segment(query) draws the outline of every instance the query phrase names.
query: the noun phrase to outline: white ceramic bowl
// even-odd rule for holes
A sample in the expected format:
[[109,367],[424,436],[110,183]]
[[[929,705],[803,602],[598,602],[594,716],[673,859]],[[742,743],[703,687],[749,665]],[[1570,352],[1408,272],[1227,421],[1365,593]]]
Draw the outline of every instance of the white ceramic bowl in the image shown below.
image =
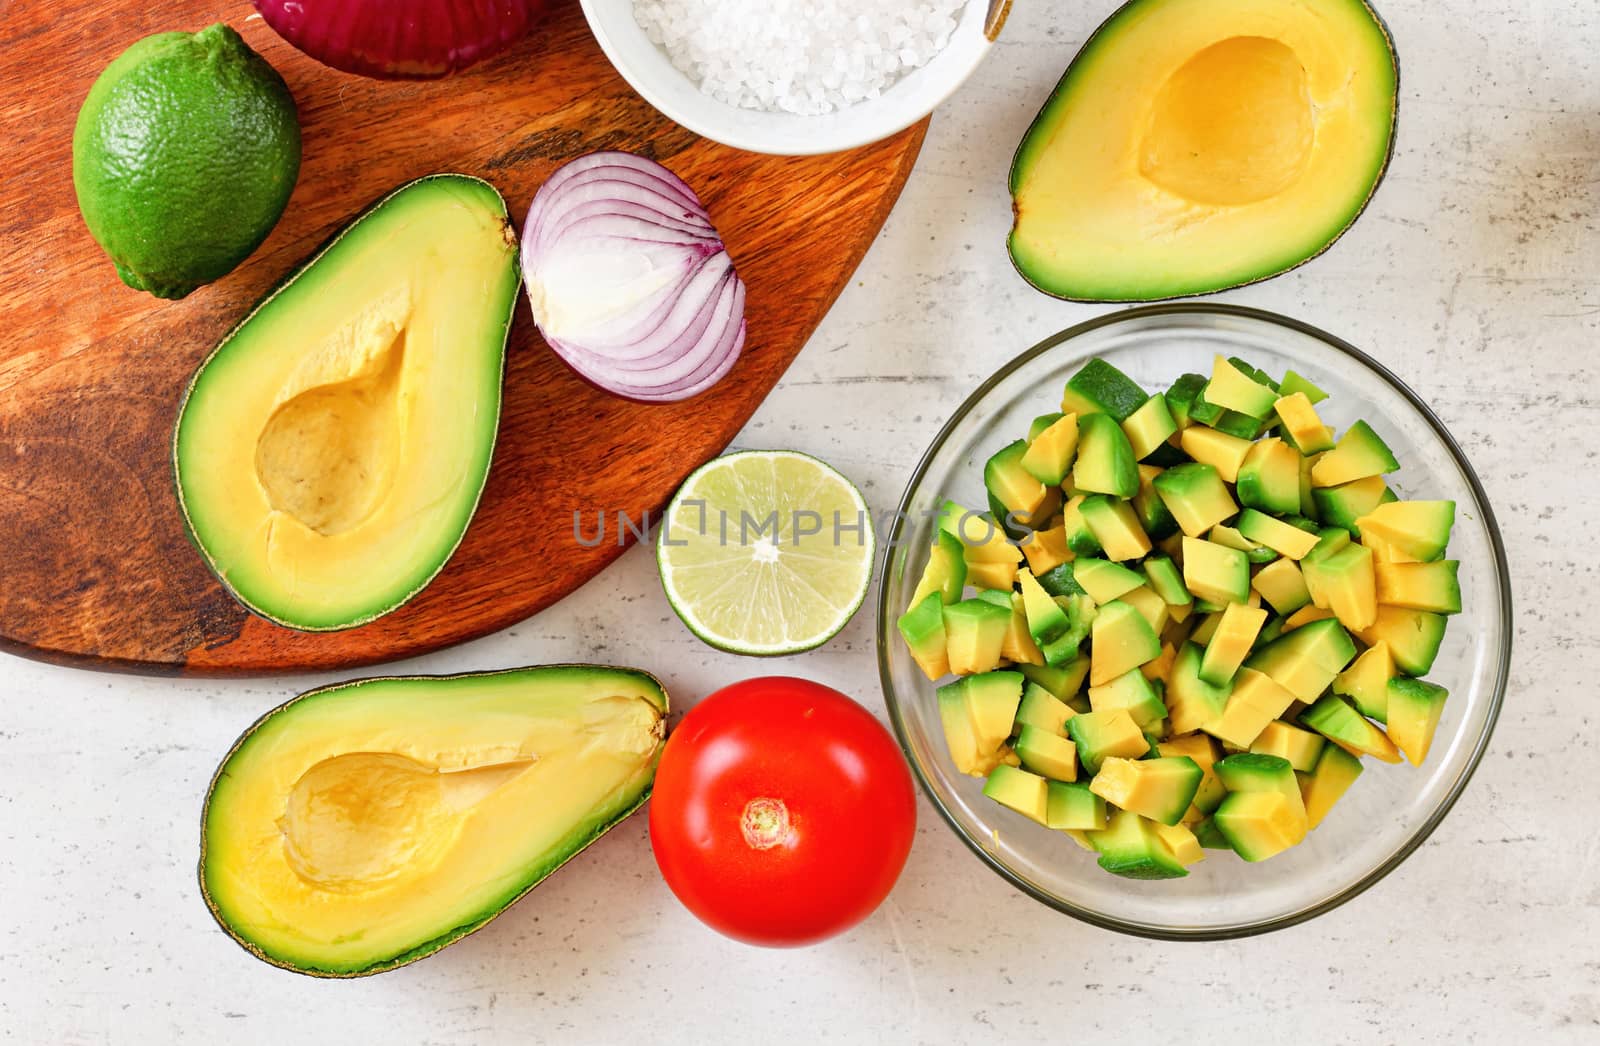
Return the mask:
[[921,120],[969,77],[993,45],[983,32],[988,0],[968,0],[949,44],[926,65],[901,78],[880,96],[821,117],[741,109],[705,94],[672,64],[663,50],[651,42],[634,17],[634,0],[582,0],[582,7],[599,44],[618,71],[639,94],[665,115],[697,134],[733,147],[776,155],[807,155],[841,151],[879,141]]

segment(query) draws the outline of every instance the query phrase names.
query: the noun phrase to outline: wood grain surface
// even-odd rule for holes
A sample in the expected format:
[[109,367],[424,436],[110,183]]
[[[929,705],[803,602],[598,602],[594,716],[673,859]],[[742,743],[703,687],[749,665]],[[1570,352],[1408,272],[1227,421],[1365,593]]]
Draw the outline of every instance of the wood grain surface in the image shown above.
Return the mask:
[[[512,625],[562,597],[621,554],[613,527],[602,545],[586,549],[574,538],[574,511],[625,511],[635,518],[660,508],[690,469],[722,450],[781,376],[846,282],[892,208],[921,144],[926,122],[884,143],[848,154],[802,159],[766,157],[724,148],[675,126],[632,92],[602,57],[574,0],[556,0],[544,26],[510,52],[448,80],[424,83],[376,82],[327,70],[289,48],[240,0],[59,5],[42,0],[10,0],[0,21],[0,52],[12,74],[0,92],[0,122],[10,153],[0,191],[0,563],[0,650],[106,670],[219,674],[336,669],[415,655]],[[247,614],[208,573],[179,525],[168,456],[171,425],[185,378],[248,306],[341,224],[390,187],[423,174],[450,169],[485,177],[501,190],[519,221],[543,179],[563,161],[597,149],[628,149],[659,159],[696,188],[722,231],[748,288],[749,341],[742,360],[717,388],[684,404],[645,407],[611,398],[579,381],[541,344],[523,302],[514,322],[498,448],[485,496],[463,544],[443,573],[414,602],[365,627],[332,634],[296,633]],[[159,30],[197,30],[220,19],[233,26],[284,75],[297,100],[304,134],[304,167],[286,214],[264,246],[236,272],[176,303],[125,289],[81,222],[71,184],[71,136],[78,105],[103,66],[132,41]]]

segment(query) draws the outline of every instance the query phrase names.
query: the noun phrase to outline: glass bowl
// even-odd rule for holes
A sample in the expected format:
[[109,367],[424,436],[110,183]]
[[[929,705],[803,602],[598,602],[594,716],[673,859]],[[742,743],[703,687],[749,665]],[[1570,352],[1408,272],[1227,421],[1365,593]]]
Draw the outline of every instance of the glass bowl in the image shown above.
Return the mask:
[[[1417,848],[1450,810],[1485,752],[1506,688],[1512,636],[1510,590],[1501,538],[1483,489],[1459,447],[1425,403],[1384,366],[1351,345],[1305,324],[1262,311],[1229,306],[1183,304],[1132,309],[1080,324],[1047,339],[1003,366],[963,403],[933,441],[911,478],[886,542],[878,607],[878,661],[889,714],[908,761],[938,811],[975,854],[1012,885],[1052,908],[1106,928],[1153,938],[1210,940],[1244,936],[1287,927],[1330,910],[1377,882]],[[1402,466],[1390,483],[1404,498],[1456,500],[1457,516],[1448,555],[1458,560],[1464,612],[1453,616],[1430,678],[1451,691],[1431,752],[1422,768],[1365,760],[1362,776],[1302,844],[1265,862],[1250,864],[1224,852],[1212,851],[1182,879],[1148,882],[1113,877],[1064,833],[1050,831],[981,795],[982,780],[957,773],[949,759],[931,684],[910,656],[895,627],[920,576],[933,535],[933,512],[946,497],[976,508],[986,504],[980,471],[989,455],[1026,432],[1032,417],[1057,409],[1064,381],[1086,360],[1099,355],[1149,389],[1164,388],[1185,371],[1208,373],[1214,354],[1236,355],[1274,374],[1295,369],[1331,394],[1318,411],[1339,430],[1364,417],[1388,443]]]

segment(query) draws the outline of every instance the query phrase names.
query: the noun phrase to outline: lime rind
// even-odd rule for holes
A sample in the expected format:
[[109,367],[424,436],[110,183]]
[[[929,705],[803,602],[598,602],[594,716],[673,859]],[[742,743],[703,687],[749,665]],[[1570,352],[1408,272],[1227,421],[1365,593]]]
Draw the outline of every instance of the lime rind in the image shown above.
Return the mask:
[[657,541],[657,564],[667,600],[684,625],[699,639],[717,649],[750,656],[782,656],[816,648],[840,632],[862,605],[871,582],[876,543],[869,509],[858,489],[834,468],[815,458],[795,451],[750,450],[731,453],[704,464],[684,481],[664,514]]

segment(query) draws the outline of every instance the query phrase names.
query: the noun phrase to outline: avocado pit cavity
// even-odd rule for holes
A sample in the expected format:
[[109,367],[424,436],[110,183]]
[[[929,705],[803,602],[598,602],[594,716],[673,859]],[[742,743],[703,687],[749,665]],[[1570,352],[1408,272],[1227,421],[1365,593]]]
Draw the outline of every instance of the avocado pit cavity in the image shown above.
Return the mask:
[[451,840],[461,815],[535,764],[533,757],[490,763],[459,770],[442,771],[395,753],[355,752],[323,759],[305,772],[290,790],[280,825],[286,859],[303,881],[320,888],[345,892],[373,888],[431,863]]
[[403,417],[400,408],[410,295],[404,288],[376,303],[334,334],[297,369],[257,440],[255,470],[271,507],[326,537],[351,531],[375,514],[395,484]]
[[1165,81],[1152,102],[1149,122],[1139,148],[1139,170],[1146,179],[1174,194],[1197,203],[1228,206],[1244,205],[1273,197],[1296,182],[1309,161],[1315,136],[1314,114],[1306,71],[1295,52],[1282,42],[1260,36],[1238,36],[1223,40],[1197,51]]

